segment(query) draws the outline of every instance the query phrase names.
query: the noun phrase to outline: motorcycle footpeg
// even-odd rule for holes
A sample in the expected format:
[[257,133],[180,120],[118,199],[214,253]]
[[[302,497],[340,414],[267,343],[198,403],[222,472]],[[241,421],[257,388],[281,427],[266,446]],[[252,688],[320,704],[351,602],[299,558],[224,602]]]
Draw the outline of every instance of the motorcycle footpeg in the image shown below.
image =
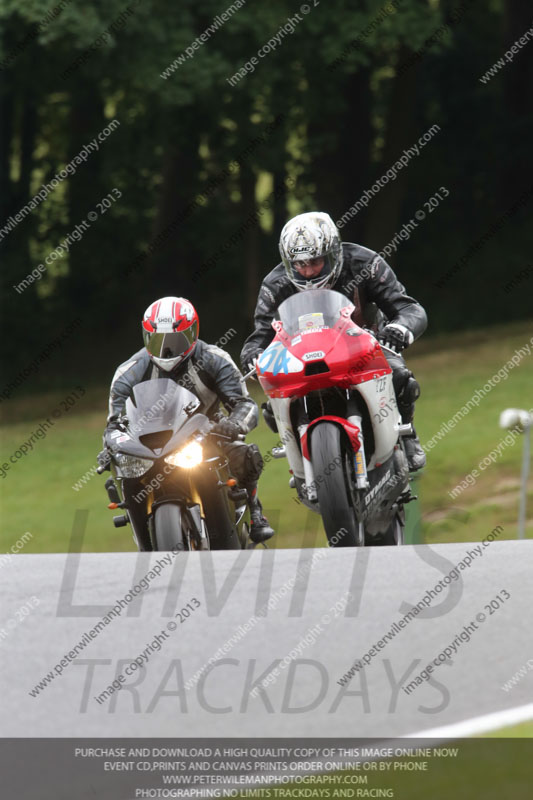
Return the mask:
[[400,424],[398,427],[398,435],[402,437],[404,436],[408,436],[412,435],[414,431],[413,427],[411,423],[407,423],[405,424]]
[[404,505],[416,500],[418,500],[418,495],[415,495],[411,494],[410,490],[407,490],[409,491],[401,495],[398,499],[398,503],[400,503]]
[[286,449],[283,445],[279,447],[273,447],[271,451],[272,457],[275,459],[279,459],[288,457],[287,456]]

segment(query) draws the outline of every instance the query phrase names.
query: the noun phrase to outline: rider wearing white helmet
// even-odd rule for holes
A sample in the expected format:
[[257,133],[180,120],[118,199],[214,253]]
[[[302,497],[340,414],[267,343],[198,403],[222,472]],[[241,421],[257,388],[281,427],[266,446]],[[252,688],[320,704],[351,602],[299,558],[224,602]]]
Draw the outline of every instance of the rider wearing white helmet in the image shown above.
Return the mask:
[[[239,370],[229,354],[217,346],[208,344],[198,338],[199,320],[196,310],[190,301],[177,297],[166,297],[149,304],[142,321],[144,347],[117,368],[111,384],[107,425],[104,435],[104,448],[113,440],[107,439],[116,427],[127,400],[138,383],[148,380],[163,378],[174,380],[197,396],[201,402],[199,410],[215,422],[212,431],[225,437],[225,443],[219,442],[228,459],[231,471],[247,491],[251,518],[250,538],[257,543],[268,540],[274,533],[262,511],[262,507],[257,494],[257,482],[263,467],[263,461],[257,445],[244,443],[238,439],[256,427],[258,420],[257,404],[249,395]],[[109,456],[105,448],[98,456],[99,463],[108,468]],[[145,530],[140,530],[140,539],[149,548],[149,538]],[[220,404],[226,408],[227,416],[220,414]]]

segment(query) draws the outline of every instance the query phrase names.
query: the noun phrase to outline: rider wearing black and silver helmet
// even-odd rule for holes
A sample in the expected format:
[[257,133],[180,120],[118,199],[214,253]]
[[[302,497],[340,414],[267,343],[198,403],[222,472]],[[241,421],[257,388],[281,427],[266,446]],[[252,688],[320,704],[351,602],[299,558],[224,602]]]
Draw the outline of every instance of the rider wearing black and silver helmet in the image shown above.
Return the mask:
[[[241,355],[244,370],[248,373],[256,358],[272,341],[274,334],[271,323],[280,304],[295,292],[308,289],[331,288],[345,295],[355,306],[354,318],[357,323],[372,330],[378,338],[394,352],[384,351],[393,372],[393,383],[403,423],[412,422],[416,400],[420,393],[420,388],[411,371],[407,368],[401,352],[423,333],[427,325],[426,313],[420,304],[409,295],[385,260],[375,252],[360,245],[341,241],[337,227],[329,215],[323,212],[314,211],[299,215],[288,221],[281,233],[279,245],[281,261],[264,279],[260,288],[254,318],[255,329],[245,342]],[[417,470],[425,466],[425,454],[415,433],[404,439],[410,470]]]
[[343,254],[342,245],[338,231],[330,216],[322,212],[314,212],[307,214],[302,214],[289,221],[282,230],[279,245],[281,259],[288,277],[298,290],[328,288],[334,285],[340,274],[343,263]]

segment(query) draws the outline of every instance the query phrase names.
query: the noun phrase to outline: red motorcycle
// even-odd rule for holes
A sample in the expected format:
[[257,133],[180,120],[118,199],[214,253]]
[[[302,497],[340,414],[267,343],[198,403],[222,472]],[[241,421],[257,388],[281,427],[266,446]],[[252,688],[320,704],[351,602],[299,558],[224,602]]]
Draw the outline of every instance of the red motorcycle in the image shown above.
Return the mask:
[[414,499],[409,490],[409,472],[402,436],[412,432],[411,424],[402,424],[393,387],[391,369],[383,353],[384,346],[369,332],[352,321],[354,305],[340,293],[330,290],[308,290],[291,296],[279,306],[279,320],[274,320],[275,339],[256,361],[258,380],[270,401],[264,413],[267,423],[279,433],[282,446],[273,450],[274,457],[287,457],[291,475],[290,484],[304,504],[320,514],[331,546],[402,545],[405,520],[404,504]]

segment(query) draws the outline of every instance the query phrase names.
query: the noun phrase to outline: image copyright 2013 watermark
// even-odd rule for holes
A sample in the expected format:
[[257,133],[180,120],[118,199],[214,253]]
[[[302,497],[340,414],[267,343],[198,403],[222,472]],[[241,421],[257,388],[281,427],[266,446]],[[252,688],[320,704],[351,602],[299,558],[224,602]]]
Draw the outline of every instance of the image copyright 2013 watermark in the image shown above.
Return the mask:
[[[285,668],[308,647],[314,645],[320,636],[331,622],[340,616],[347,604],[353,597],[350,592],[346,592],[330,607],[328,612],[322,615],[320,621],[308,629],[295,646],[282,660],[278,666],[262,680],[261,687],[264,688],[276,682]],[[257,686],[251,692],[251,697],[256,697],[260,690]]]
[[24,622],[34,609],[40,605],[41,601],[39,598],[33,595],[15,611],[13,615],[2,623],[6,626],[0,628],[0,643],[4,642],[20,623]]
[[482,399],[497,385],[503,380],[507,380],[511,370],[520,365],[523,358],[531,355],[533,346],[533,336],[530,341],[515,351],[503,366],[487,380],[483,386],[476,389],[467,402],[446,422],[443,422],[437,433],[422,446],[425,452],[429,451],[451,431],[463,418],[467,416],[474,407],[478,407]]
[[352,667],[336,682],[340,685],[346,685],[354,676],[358,672],[369,666],[373,658],[389,644],[407,626],[420,614],[421,618],[425,618],[424,612],[432,606],[433,601],[438,595],[442,591],[453,583],[462,582],[461,572],[469,568],[476,559],[483,557],[484,551],[489,545],[499,537],[503,530],[502,526],[497,526],[483,539],[481,543],[468,550],[464,557],[458,562],[453,567],[442,579],[431,588],[427,590],[419,602],[409,608],[402,618],[392,623],[387,631],[383,635],[361,658],[354,661]]
[[[382,659],[381,663],[387,682],[380,685],[378,692],[362,677],[357,690],[336,686],[331,680],[327,664],[317,658],[293,658],[282,675],[284,684],[277,687],[276,697],[270,693],[275,689],[270,683],[266,689],[262,682],[281,664],[282,658],[273,657],[268,664],[261,665],[256,658],[224,658],[211,665],[198,682],[193,697],[188,696],[184,676],[186,664],[182,658],[167,659],[157,664],[158,672],[148,682],[146,666],[142,665],[132,674],[133,680],[119,680],[127,668],[133,664],[131,656],[115,659],[109,658],[92,658],[78,659],[74,665],[86,671],[80,675],[82,683],[79,713],[87,713],[90,699],[95,699],[93,684],[96,677],[112,686],[114,681],[119,681],[120,691],[111,692],[107,703],[100,708],[100,713],[115,714],[120,704],[120,712],[132,707],[135,713],[154,713],[171,698],[175,712],[184,715],[198,714],[196,703],[204,711],[212,715],[248,714],[252,709],[261,713],[298,714],[311,714],[319,708],[329,714],[336,713],[343,704],[349,704],[354,712],[368,714],[376,713],[378,707],[390,714],[398,712],[400,704],[410,702],[400,691],[405,680],[421,662],[414,658],[400,676],[390,659]],[[433,705],[417,707],[422,714],[434,714],[448,707],[452,695],[442,680],[431,676],[428,682],[434,691]],[[223,696],[213,697],[213,687],[230,678],[234,686],[237,681],[241,684],[232,703]],[[301,692],[303,675],[306,680],[305,698]],[[108,677],[101,678],[105,671]]]
[[19,446],[0,467],[0,477],[5,478],[9,470],[21,460],[25,456],[32,452],[36,443],[40,440],[46,437],[49,431],[55,424],[54,420],[58,419],[70,410],[85,394],[85,389],[80,386],[76,386],[72,392],[63,399],[57,407],[52,410],[51,415],[52,419],[48,417],[33,431],[29,438],[20,444]]
[[[514,445],[518,439],[523,435],[523,430],[521,426],[517,425],[508,432],[506,436],[502,438],[496,447],[478,463],[477,468],[475,468],[458,484],[453,489],[448,491],[448,495],[454,500],[467,488],[475,485],[482,472],[495,463],[501,456],[506,448]],[[533,415],[533,409],[529,409],[528,413]]]
[[409,695],[415,689],[423,683],[428,680],[433,671],[444,663],[453,664],[451,657],[457,654],[460,648],[469,643],[474,635],[481,627],[488,617],[496,613],[511,597],[510,593],[506,589],[502,589],[498,594],[485,604],[482,609],[476,614],[475,619],[471,619],[444,649],[435,657],[426,666],[410,683],[402,687],[404,692]]
[[69,252],[72,244],[81,240],[85,232],[90,228],[91,224],[107,211],[122,195],[119,189],[115,187],[96,204],[97,211],[93,210],[88,213],[87,218],[78,223],[76,226],[55,249],[48,254],[43,262],[36,267],[18,284],[12,286],[19,295],[33,283],[41,279],[49,266]]
[[90,155],[99,150],[98,142],[104,142],[121,123],[116,119],[113,119],[97,136],[88,143],[82,147],[78,154],[60,170],[56,174],[50,181],[42,185],[40,189],[31,200],[14,215],[9,217],[5,224],[0,230],[0,242],[10,233],[14,230],[18,223],[22,221],[46,199],[50,193],[54,191],[67,177],[75,174],[77,167],[87,162]]
[[421,151],[441,129],[439,125],[433,124],[418,140],[418,142],[403,151],[402,154],[390,168],[379,178],[375,182],[372,186],[365,190],[361,196],[336,222],[336,226],[341,229],[358,213],[363,209],[367,207],[371,199],[386,185],[390,182],[396,180],[400,171],[409,165],[412,158],[419,156]]
[[300,5],[299,12],[296,13],[283,24],[267,43],[262,46],[232,77],[225,80],[233,87],[247,75],[253,73],[259,64],[259,60],[264,58],[277,49],[287,35],[292,35],[296,29],[297,25],[303,21],[305,15],[307,15],[320,4],[320,0],[310,0],[310,3],[304,3]]
[[178,551],[172,551],[159,559],[143,577],[138,580],[122,598],[116,599],[114,605],[106,610],[105,614],[93,628],[84,632],[76,645],[58,661],[53,670],[48,673],[33,689],[29,691],[29,695],[35,698],[42,691],[71,664],[75,662],[81,653],[106,627],[122,614],[123,609],[128,607],[137,597],[150,589],[151,582],[160,576],[164,569],[172,564],[172,558],[178,555]]
[[405,241],[409,239],[412,232],[418,227],[420,222],[426,218],[427,214],[431,214],[450,193],[446,187],[442,186],[428,200],[424,202],[423,207],[416,211],[413,218],[403,225],[401,230],[396,233],[391,241],[383,247],[379,254],[382,258],[389,257],[396,252],[401,241]]

